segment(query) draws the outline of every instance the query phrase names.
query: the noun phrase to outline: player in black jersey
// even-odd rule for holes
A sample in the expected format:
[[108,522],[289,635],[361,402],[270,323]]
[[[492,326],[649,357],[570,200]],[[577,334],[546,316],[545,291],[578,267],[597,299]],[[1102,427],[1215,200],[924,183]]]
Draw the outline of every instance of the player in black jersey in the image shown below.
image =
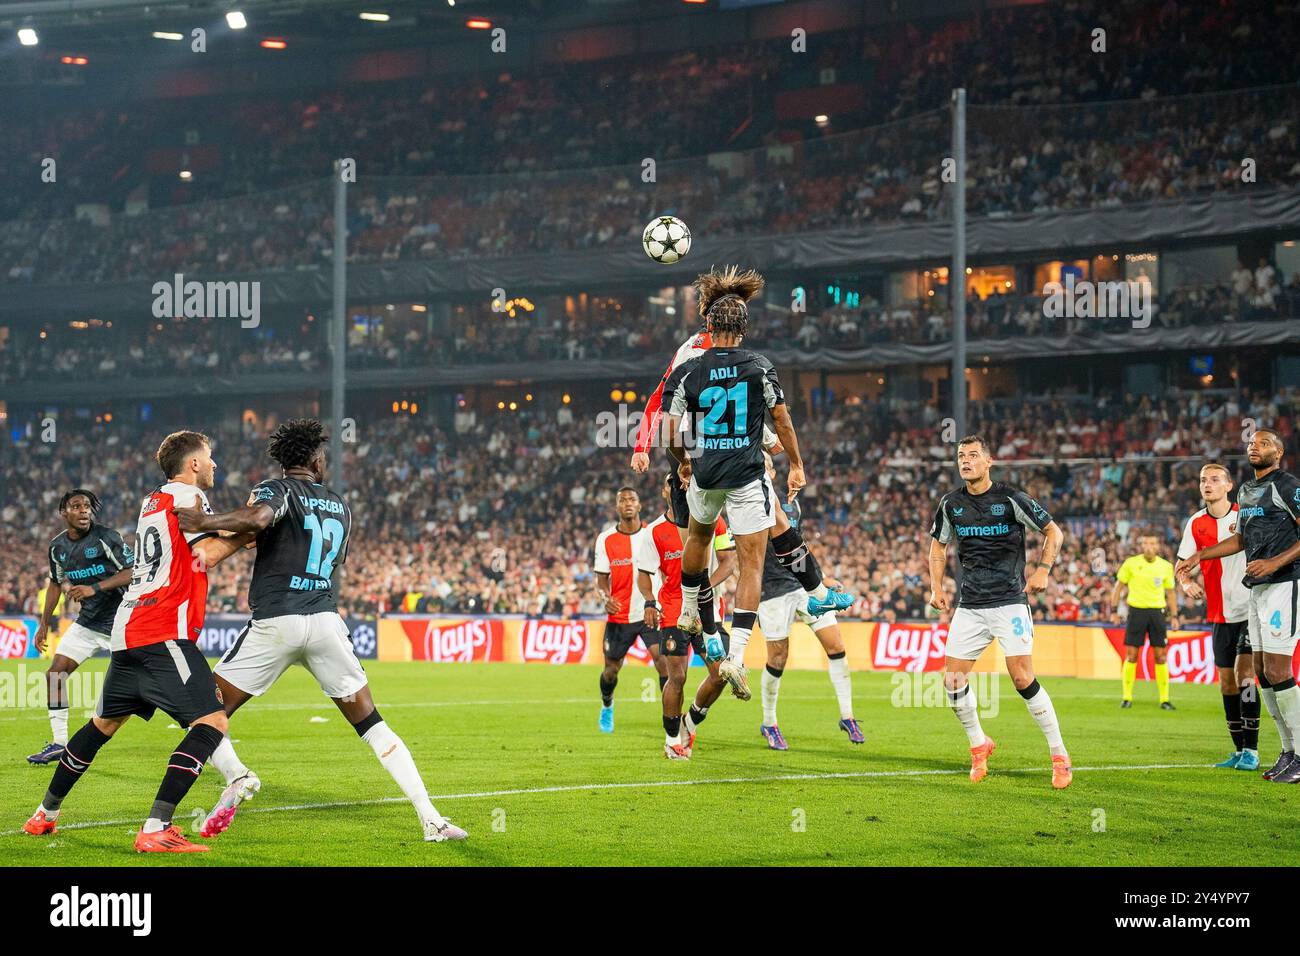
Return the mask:
[[68,676],[98,650],[110,650],[110,636],[116,611],[131,580],[134,555],[117,531],[93,520],[102,505],[96,495],[87,489],[74,488],[62,496],[58,509],[67,527],[51,541],[48,551],[49,580],[34,642],[39,651],[45,652],[50,619],[65,588],[69,599],[82,602],[78,616],[60,640],[47,672],[49,720],[53,739],[42,750],[27,757],[29,763],[44,766],[59,760],[68,741],[68,700],[66,689]]
[[[690,518],[682,562],[683,607],[679,626],[688,633],[702,628],[708,657],[719,660],[723,653],[707,589],[707,561],[714,525],[723,508],[737,546],[740,569],[730,646],[719,670],[739,699],[750,699],[743,656],[756,619],[765,549],[780,508],[763,463],[763,432],[767,412],[771,412],[779,444],[789,458],[788,494],[791,502],[806,480],[795,432],[774,367],[764,356],[739,347],[749,324],[747,303],[764,287],[760,274],[731,267],[697,277],[698,309],[710,334],[710,348],[677,366],[664,385],[671,453],[679,463],[679,475],[687,485],[687,502]],[[852,596],[826,588],[796,528],[783,527],[773,541],[778,560],[793,570],[810,593],[808,608],[815,615],[851,606]],[[684,420],[691,434],[692,446],[688,452],[682,435]]]
[[[766,645],[767,658],[761,680],[761,699],[764,718],[759,730],[771,749],[787,751],[788,745],[779,728],[776,713],[780,682],[788,658],[790,630],[797,621],[808,625],[827,655],[829,675],[840,710],[839,729],[847,733],[852,744],[862,744],[865,739],[852,711],[852,687],[845,646],[833,610],[815,618],[806,610],[806,594],[798,578],[778,560],[773,544],[769,539],[762,574],[761,596],[757,617]],[[798,529],[801,523],[801,508],[796,501],[780,504],[791,526]],[[764,458],[768,480],[776,480],[776,471],[771,456],[765,453]]]
[[1238,531],[1233,535],[1178,562],[1176,573],[1193,570],[1205,559],[1226,557],[1245,549],[1247,561],[1243,583],[1250,589],[1247,620],[1250,642],[1263,701],[1278,728],[1282,750],[1276,763],[1262,775],[1277,783],[1300,783],[1300,759],[1295,751],[1300,738],[1300,693],[1291,666],[1299,634],[1297,620],[1300,613],[1300,479],[1280,468],[1285,449],[1282,437],[1271,429],[1257,429],[1247,445],[1247,457],[1254,471],[1254,478],[1242,483],[1238,492]]
[[[291,664],[301,664],[311,673],[360,736],[372,749],[418,812],[426,841],[464,840],[466,833],[436,812],[406,744],[386,725],[375,707],[364,671],[354,653],[347,624],[337,613],[334,574],[346,559],[352,516],[345,499],[325,486],[327,438],[319,421],[298,418],[281,425],[271,436],[267,454],[282,466],[284,477],[264,480],[254,487],[244,507],[225,514],[205,514],[196,508],[175,508],[182,530],[255,532],[257,552],[249,595],[252,618],[213,671],[229,716],[252,697],[265,693]],[[228,782],[222,797],[199,831],[205,837],[217,836],[228,827],[240,804],[260,790],[260,780],[237,758],[228,736],[210,758]]]
[[[1008,673],[1048,742],[1053,768],[1053,786],[1059,790],[1069,785],[1073,775],[1052,702],[1035,677],[1032,665],[1033,621],[1026,594],[1045,591],[1051,566],[1059,552],[1064,532],[1035,500],[1018,488],[990,479],[991,456],[983,437],[972,435],[961,439],[958,446],[958,467],[965,485],[943,496],[931,527],[932,542],[930,552],[931,606],[944,612],[952,608],[944,587],[948,545],[955,539],[961,578],[959,602],[950,622],[945,661],[945,683],[950,703],[968,734],[972,757],[970,780],[977,782],[987,775],[987,759],[997,745],[981,729],[975,698],[966,678],[981,653],[996,637],[1004,652]],[[1044,535],[1041,557],[1026,582],[1025,573],[1026,528]]]

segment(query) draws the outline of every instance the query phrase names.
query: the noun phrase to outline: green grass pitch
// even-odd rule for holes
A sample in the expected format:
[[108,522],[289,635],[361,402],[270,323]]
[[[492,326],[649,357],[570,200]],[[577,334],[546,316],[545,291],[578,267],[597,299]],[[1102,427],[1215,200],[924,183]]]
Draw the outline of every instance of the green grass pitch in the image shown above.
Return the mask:
[[[597,668],[530,664],[456,665],[370,662],[367,667],[380,712],[410,747],[440,811],[471,832],[465,844],[425,844],[413,811],[374,757],[303,670],[295,668],[262,700],[249,703],[231,722],[238,751],[265,785],[208,854],[143,856],[131,844],[179,733],[161,713],[149,723],[133,719],[105,749],[64,806],[60,833],[40,839],[18,831],[40,800],[51,771],[24,762],[50,735],[44,708],[0,708],[0,860],[11,865],[710,865],[1266,865],[1288,861],[1300,843],[1295,821],[1300,792],[1247,773],[1210,768],[1229,748],[1216,687],[1174,685],[1175,713],[1157,710],[1153,684],[1140,683],[1134,710],[1120,712],[1115,684],[1047,677],[1077,773],[1071,789],[1053,792],[1044,740],[1005,675],[999,684],[999,714],[983,722],[999,745],[985,782],[969,783],[966,739],[947,707],[895,707],[889,674],[854,673],[855,706],[868,743],[853,747],[836,727],[838,712],[825,673],[787,672],[778,717],[792,749],[769,752],[758,735],[759,700],[742,703],[725,694],[703,725],[692,762],[664,760],[659,702],[642,700],[647,668],[628,667],[616,695],[616,733],[598,733]],[[188,827],[193,811],[212,806],[221,778],[208,767],[176,817]],[[1277,754],[1277,734],[1265,716],[1260,750],[1267,766]],[[0,665],[0,679],[13,679],[18,663]],[[701,671],[692,668],[686,691],[692,695]],[[70,725],[79,728],[86,714],[74,710]]]

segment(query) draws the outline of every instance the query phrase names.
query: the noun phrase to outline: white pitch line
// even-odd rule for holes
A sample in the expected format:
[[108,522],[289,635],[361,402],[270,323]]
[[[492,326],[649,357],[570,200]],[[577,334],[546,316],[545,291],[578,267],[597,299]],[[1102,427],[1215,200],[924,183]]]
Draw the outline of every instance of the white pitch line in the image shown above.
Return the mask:
[[[430,795],[430,799],[436,801],[465,800],[492,797],[532,795],[581,791],[787,782],[873,778],[892,778],[967,774],[968,769],[953,769],[844,772],[772,775],[768,776],[634,782],[619,782],[501,790],[453,794]],[[404,798],[390,797],[358,801],[340,801],[266,807],[244,807],[243,813],[267,813],[357,807],[409,802]],[[1184,769],[1207,769],[1213,766],[1205,764],[1149,764],[1145,765],[1110,765],[1072,768],[1076,772],[1100,772]],[[126,825],[139,822],[138,818],[125,820],[97,821],[61,825],[58,831],[65,831]],[[996,774],[1047,773],[1044,767],[1027,768],[997,768]],[[20,829],[0,832],[0,838],[25,833]]]

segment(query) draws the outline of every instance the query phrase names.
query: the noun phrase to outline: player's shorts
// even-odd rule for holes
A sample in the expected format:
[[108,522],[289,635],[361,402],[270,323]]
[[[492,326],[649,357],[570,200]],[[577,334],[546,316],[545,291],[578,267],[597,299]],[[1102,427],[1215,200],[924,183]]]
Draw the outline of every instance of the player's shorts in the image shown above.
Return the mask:
[[315,678],[325,694],[332,698],[349,698],[367,685],[367,678],[353,648],[348,627],[335,611],[289,615],[251,620],[216,666],[213,672],[235,687],[254,696],[263,695],[291,665],[300,664]]
[[206,659],[193,642],[186,640],[168,640],[163,642],[112,652],[102,691],[95,710],[96,716],[106,719],[136,715],[148,720],[160,709],[186,728],[197,719],[223,710],[216,684]]
[[1251,652],[1247,630],[1247,621],[1214,623],[1212,631],[1212,643],[1215,666],[1221,668],[1233,668],[1237,657]]
[[739,488],[729,489],[701,489],[692,475],[686,494],[690,517],[712,528],[725,506],[729,530],[734,535],[752,534],[770,529],[776,522],[775,512],[779,505],[769,479],[765,475]]
[[1300,582],[1290,581],[1270,584],[1257,584],[1250,588],[1248,611],[1249,640],[1252,651],[1293,656],[1297,641],[1297,605],[1300,601]]
[[1162,608],[1136,608],[1130,607],[1125,636],[1125,646],[1141,648],[1148,637],[1152,648],[1164,648],[1167,642],[1167,625],[1166,610]]
[[61,637],[55,650],[55,655],[67,657],[79,665],[92,656],[99,650],[110,651],[111,637],[109,633],[97,632],[74,622]]
[[1033,618],[1028,606],[1022,603],[988,608],[957,607],[949,625],[946,655],[954,659],[975,661],[996,638],[1006,657],[1029,655],[1032,651],[1033,639]]
[[643,637],[648,650],[651,642],[655,640],[655,632],[642,622],[623,623],[611,622],[606,624],[604,632],[604,655],[606,659],[620,661],[624,658],[639,637]]
[[767,600],[760,601],[757,612],[759,626],[766,641],[787,640],[793,625],[796,621],[808,625],[815,633],[837,623],[834,610],[816,617],[807,612],[808,594],[800,588]]
[[[702,633],[688,634],[673,626],[659,630],[659,644],[662,655],[676,657],[685,656],[691,648],[701,659],[705,658],[704,639]],[[718,630],[725,651],[729,653],[730,645],[729,632],[719,623]]]

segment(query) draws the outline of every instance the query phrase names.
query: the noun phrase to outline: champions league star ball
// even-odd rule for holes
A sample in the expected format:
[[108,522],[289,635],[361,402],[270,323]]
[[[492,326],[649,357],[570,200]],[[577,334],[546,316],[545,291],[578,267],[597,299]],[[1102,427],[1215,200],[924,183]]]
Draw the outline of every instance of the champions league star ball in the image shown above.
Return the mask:
[[689,251],[691,244],[691,235],[687,226],[680,220],[671,216],[657,217],[648,224],[643,233],[643,245],[647,255],[657,262],[664,264],[673,264],[685,257]]

